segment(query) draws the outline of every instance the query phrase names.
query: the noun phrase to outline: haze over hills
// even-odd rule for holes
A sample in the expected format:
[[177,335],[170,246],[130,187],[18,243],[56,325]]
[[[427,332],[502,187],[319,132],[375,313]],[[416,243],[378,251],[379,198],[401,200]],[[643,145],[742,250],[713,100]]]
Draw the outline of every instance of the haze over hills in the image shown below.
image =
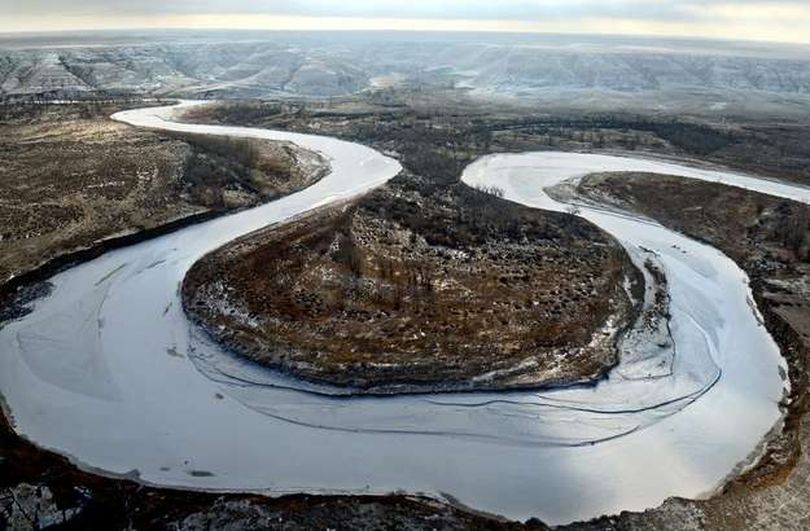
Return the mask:
[[422,33],[325,33],[179,32],[108,34],[103,33],[6,36],[0,39],[0,97],[15,98],[35,95],[61,97],[101,93],[129,93],[194,97],[331,97],[387,87],[460,89],[477,95],[552,98],[562,91],[608,92],[616,98],[655,95],[663,101],[701,95],[708,105],[723,109],[728,102],[751,97],[803,105],[810,94],[810,60],[802,47],[691,40],[487,34],[434,35]]

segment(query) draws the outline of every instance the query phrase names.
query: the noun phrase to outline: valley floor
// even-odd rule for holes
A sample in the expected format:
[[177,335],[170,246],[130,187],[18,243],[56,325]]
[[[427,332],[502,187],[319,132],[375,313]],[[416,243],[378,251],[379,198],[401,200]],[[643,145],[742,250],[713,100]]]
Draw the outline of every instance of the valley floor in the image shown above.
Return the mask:
[[[683,193],[691,202],[669,208],[652,199],[643,182],[628,180],[631,191],[619,190],[620,180],[601,191],[617,195],[622,204],[721,248],[751,273],[759,303],[769,327],[789,359],[793,391],[785,435],[774,440],[763,464],[730,484],[725,491],[706,501],[670,500],[660,509],[608,518],[569,528],[683,528],[802,527],[808,519],[804,503],[808,472],[808,423],[805,417],[807,337],[806,276],[801,256],[784,241],[775,241],[767,228],[793,219],[779,212],[779,206],[752,197],[729,196],[727,190],[706,189],[691,197],[688,184],[668,182],[668,199]],[[479,155],[490,151],[558,148],[573,149],[625,149],[630,145],[642,151],[695,156],[801,182],[810,182],[807,153],[803,152],[800,129],[759,123],[737,128],[686,125],[677,133],[627,119],[619,124],[584,122],[578,117],[537,117],[534,121],[519,112],[504,120],[509,110],[495,109],[496,119],[483,113],[465,113],[450,105],[454,112],[422,119],[425,103],[405,103],[386,108],[350,100],[337,109],[306,108],[295,113],[250,103],[253,113],[244,123],[321,132],[361,140],[404,157],[406,167],[416,175],[430,175],[419,185],[429,192],[458,178],[462,167]],[[296,496],[277,499],[243,496],[219,496],[141,487],[129,481],[107,479],[81,472],[62,458],[31,446],[3,423],[0,444],[0,516],[20,527],[36,522],[58,523],[69,520],[71,526],[201,528],[226,521],[250,525],[271,524],[280,518],[292,529],[352,522],[352,527],[373,527],[394,518],[406,528],[516,528],[520,526],[424,500],[407,497],[316,497]],[[769,132],[767,145],[778,151],[781,130],[793,156],[748,158],[760,135]],[[726,232],[722,231],[731,212],[720,207],[723,199],[744,211],[749,221]],[[12,272],[27,271],[51,256],[34,253],[7,269]],[[709,154],[690,151],[706,135],[725,139]],[[228,108],[194,117],[232,122]],[[186,139],[166,142],[172,149],[189,150]],[[697,206],[710,213],[693,219],[683,216]],[[764,258],[751,251],[763,242],[768,244]],[[140,224],[124,224],[111,231],[130,230]],[[759,270],[762,260],[780,271]],[[99,237],[96,233],[81,244],[90,245]],[[191,201],[189,208],[211,207]],[[696,134],[696,144],[682,140]],[[23,226],[11,218],[7,226]],[[41,249],[54,249],[48,240]],[[702,205],[702,197],[716,198]],[[741,231],[751,240],[740,240]],[[438,113],[433,103],[426,106]],[[543,527],[535,521],[529,527]]]

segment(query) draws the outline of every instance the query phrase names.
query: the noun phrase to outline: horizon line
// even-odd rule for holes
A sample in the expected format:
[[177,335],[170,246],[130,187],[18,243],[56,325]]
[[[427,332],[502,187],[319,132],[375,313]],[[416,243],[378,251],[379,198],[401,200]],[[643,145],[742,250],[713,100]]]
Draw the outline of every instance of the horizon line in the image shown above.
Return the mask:
[[200,32],[288,33],[357,33],[452,34],[457,35],[468,34],[536,35],[564,37],[597,37],[711,42],[720,43],[738,43],[767,44],[781,46],[810,47],[810,41],[787,41],[759,38],[735,38],[720,36],[688,35],[645,33],[558,31],[550,31],[523,29],[493,28],[481,28],[477,29],[457,28],[438,29],[432,28],[246,28],[220,27],[161,27],[133,26],[131,27],[109,28],[105,27],[70,29],[40,29],[0,30],[0,38],[7,37],[66,35],[139,32],[143,33]]

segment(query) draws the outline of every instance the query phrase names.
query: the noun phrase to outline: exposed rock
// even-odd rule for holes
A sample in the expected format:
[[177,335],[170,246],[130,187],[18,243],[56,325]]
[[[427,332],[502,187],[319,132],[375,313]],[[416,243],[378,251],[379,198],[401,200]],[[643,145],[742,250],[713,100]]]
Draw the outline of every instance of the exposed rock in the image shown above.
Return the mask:
[[0,524],[4,524],[11,530],[42,529],[66,524],[76,517],[82,510],[82,506],[78,505],[66,508],[59,507],[56,503],[52,492],[49,487],[21,483],[0,492]]

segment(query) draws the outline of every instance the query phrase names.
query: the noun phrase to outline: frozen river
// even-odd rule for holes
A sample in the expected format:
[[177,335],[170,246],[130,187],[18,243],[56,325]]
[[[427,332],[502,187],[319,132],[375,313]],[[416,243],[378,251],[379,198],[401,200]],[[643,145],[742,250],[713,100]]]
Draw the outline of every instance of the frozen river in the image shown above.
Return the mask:
[[[520,519],[536,516],[551,524],[655,506],[670,496],[696,497],[711,492],[747,457],[780,418],[779,403],[787,384],[780,375],[785,363],[754,311],[745,273],[721,253],[651,222],[582,207],[580,214],[616,236],[635,259],[653,251],[669,277],[675,355],[658,359],[628,357],[598,386],[565,390],[353,398],[334,396],[229,356],[210,343],[185,319],[177,289],[189,267],[204,254],[241,235],[323,205],[351,197],[384,183],[400,171],[399,163],[366,147],[331,138],[247,128],[172,123],[170,107],[119,112],[115,119],[137,126],[177,131],[287,140],[323,154],[331,163],[331,173],[306,190],[254,209],[213,220],[107,254],[52,277],[53,294],[37,302],[32,313],[0,330],[0,387],[18,432],[41,446],[66,455],[85,468],[134,477],[148,484],[215,490],[333,493],[384,493],[396,490],[452,496],[477,509]],[[639,158],[548,152],[484,157],[466,169],[465,183],[501,187],[507,199],[540,208],[562,210],[567,207],[550,199],[542,188],[592,172],[627,170],[678,175],[732,184],[810,203],[809,189],[727,172]]]

